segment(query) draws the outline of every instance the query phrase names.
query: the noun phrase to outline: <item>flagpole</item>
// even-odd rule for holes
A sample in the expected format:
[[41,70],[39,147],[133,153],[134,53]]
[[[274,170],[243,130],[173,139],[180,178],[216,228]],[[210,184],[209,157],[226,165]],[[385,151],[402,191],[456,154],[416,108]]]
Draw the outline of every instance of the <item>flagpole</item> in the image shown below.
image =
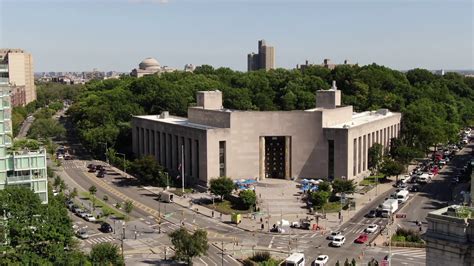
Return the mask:
[[181,170],[182,186],[182,192],[184,195],[184,177],[185,179],[184,172],[184,145],[181,145]]

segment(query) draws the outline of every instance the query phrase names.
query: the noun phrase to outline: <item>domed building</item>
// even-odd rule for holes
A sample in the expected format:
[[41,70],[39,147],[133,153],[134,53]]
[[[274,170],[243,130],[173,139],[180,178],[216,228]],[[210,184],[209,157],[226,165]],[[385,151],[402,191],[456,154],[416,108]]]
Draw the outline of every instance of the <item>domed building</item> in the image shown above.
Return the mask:
[[175,71],[174,70],[165,66],[161,66],[159,62],[155,58],[149,57],[148,57],[139,63],[139,67],[135,69],[132,70],[131,75],[132,76],[137,77],[141,77],[146,75],[159,74],[165,72]]

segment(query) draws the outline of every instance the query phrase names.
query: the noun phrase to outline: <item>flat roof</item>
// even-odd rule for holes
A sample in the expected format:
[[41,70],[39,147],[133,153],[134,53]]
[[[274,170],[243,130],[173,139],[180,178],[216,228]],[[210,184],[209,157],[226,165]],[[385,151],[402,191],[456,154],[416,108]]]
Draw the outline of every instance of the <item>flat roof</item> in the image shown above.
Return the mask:
[[183,117],[174,116],[170,116],[166,118],[160,118],[160,115],[143,115],[139,116],[134,116],[134,117],[142,119],[147,120],[165,123],[183,126],[193,128],[201,129],[205,130],[210,129],[215,129],[216,127],[193,123],[190,123],[188,119]]
[[390,112],[389,110],[385,109],[380,109],[382,110],[374,111],[367,111],[359,113],[353,113],[352,118],[351,120],[346,122],[327,127],[324,128],[350,128],[369,123],[389,117],[392,117],[400,113],[398,113]]

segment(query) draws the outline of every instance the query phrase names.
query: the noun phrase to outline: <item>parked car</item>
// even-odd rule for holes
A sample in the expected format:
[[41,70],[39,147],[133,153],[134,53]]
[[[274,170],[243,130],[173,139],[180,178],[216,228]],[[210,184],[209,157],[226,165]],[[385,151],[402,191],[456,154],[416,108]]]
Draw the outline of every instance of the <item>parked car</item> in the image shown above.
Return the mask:
[[365,230],[365,232],[369,233],[373,233],[377,231],[378,227],[378,225],[376,224],[370,224]]
[[104,233],[108,233],[113,232],[113,229],[109,223],[104,222],[103,224],[102,222],[100,229],[98,229]]
[[335,237],[340,236],[343,234],[339,231],[334,231],[330,233],[327,238],[329,240],[333,240]]
[[368,235],[366,234],[361,234],[356,240],[355,238],[355,243],[362,243],[360,244],[367,242],[368,240]]
[[57,157],[57,159],[62,160],[60,159],[64,159],[64,158],[63,154],[58,154]]
[[455,184],[459,183],[459,179],[456,175],[456,177],[454,177],[451,179],[451,183],[454,184]]
[[96,171],[96,168],[97,167],[93,166],[89,168],[88,172],[92,172],[91,173]]
[[79,206],[75,205],[74,204],[72,211],[72,212],[77,214],[81,212],[83,212],[83,211]]
[[95,165],[93,164],[88,164],[87,168],[89,169],[94,168],[95,168]]
[[104,178],[105,176],[105,172],[103,171],[99,171],[96,176],[99,178]]
[[85,218],[85,217],[88,213],[86,211],[82,210],[78,213],[76,213],[79,217],[84,218]]
[[336,247],[340,247],[344,245],[345,241],[345,237],[342,235],[338,235],[334,237],[331,243],[331,246]]
[[416,185],[411,186],[409,190],[411,192],[416,192],[420,191],[420,186],[418,184],[414,184]]
[[96,220],[95,216],[89,213],[85,213],[83,218],[88,221],[91,222],[95,222]]
[[326,265],[326,262],[327,264],[329,258],[328,255],[320,255],[314,260],[313,265],[313,266],[317,266]]
[[375,218],[376,216],[376,210],[370,210],[369,213],[366,214],[366,217],[369,218]]
[[76,236],[82,239],[86,239],[90,237],[89,236],[86,230],[85,229],[81,229],[76,232]]

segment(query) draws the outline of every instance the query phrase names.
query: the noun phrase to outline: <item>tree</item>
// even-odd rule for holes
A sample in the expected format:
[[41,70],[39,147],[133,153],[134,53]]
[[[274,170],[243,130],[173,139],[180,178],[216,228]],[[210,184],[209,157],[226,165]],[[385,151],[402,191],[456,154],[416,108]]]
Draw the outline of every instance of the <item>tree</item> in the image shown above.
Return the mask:
[[69,194],[69,198],[72,199],[73,199],[78,196],[78,192],[76,187],[74,187],[72,192]]
[[53,187],[56,189],[60,186],[61,182],[62,181],[60,177],[56,175],[53,182]]
[[90,255],[90,259],[93,265],[110,265],[112,266],[125,265],[124,261],[120,254],[118,245],[107,242],[103,242],[105,243],[100,243],[93,246]]
[[354,180],[340,179],[342,178],[337,178],[333,181],[332,185],[333,191],[334,194],[341,193],[346,193],[350,194],[355,192],[355,185],[353,181]]
[[125,203],[124,208],[125,212],[129,214],[133,209],[134,208],[133,201],[129,200],[125,201]]
[[233,190],[235,187],[235,185],[231,178],[225,177],[221,177],[213,179],[210,182],[210,192],[221,197],[221,201],[226,196],[230,195]]
[[319,183],[318,187],[318,191],[332,192],[331,191],[331,183],[326,181],[322,181],[324,182]]
[[93,184],[90,188],[89,186],[88,192],[89,190],[90,195],[93,196],[96,194],[97,190],[97,189]]
[[193,257],[199,256],[207,254],[208,246],[207,232],[201,229],[196,230],[193,234],[188,233],[184,228],[181,228],[169,234],[172,243],[175,249],[175,256],[177,259],[187,261],[191,266]]
[[377,170],[382,159],[383,146],[382,145],[378,143],[374,143],[368,150],[368,166],[371,171],[377,171]]
[[255,205],[256,203],[256,193],[252,190],[244,190],[239,193],[239,195],[240,199],[244,206],[246,206],[247,209]]
[[32,124],[31,127],[28,132],[28,136],[35,139],[44,139],[56,137],[62,137],[64,136],[66,131],[64,127],[55,120],[54,120],[50,118],[45,119],[45,118],[35,120]]
[[320,208],[322,208],[329,198],[329,192],[325,191],[317,191],[311,193],[311,201],[315,207]]
[[130,167],[130,172],[136,176],[142,183],[147,184],[155,184],[161,186],[166,186],[166,179],[163,172],[163,168],[159,165],[153,156],[144,156],[133,161]]
[[404,172],[404,166],[400,163],[388,157],[385,157],[383,162],[382,163],[380,168],[380,172],[386,176],[397,176]]

